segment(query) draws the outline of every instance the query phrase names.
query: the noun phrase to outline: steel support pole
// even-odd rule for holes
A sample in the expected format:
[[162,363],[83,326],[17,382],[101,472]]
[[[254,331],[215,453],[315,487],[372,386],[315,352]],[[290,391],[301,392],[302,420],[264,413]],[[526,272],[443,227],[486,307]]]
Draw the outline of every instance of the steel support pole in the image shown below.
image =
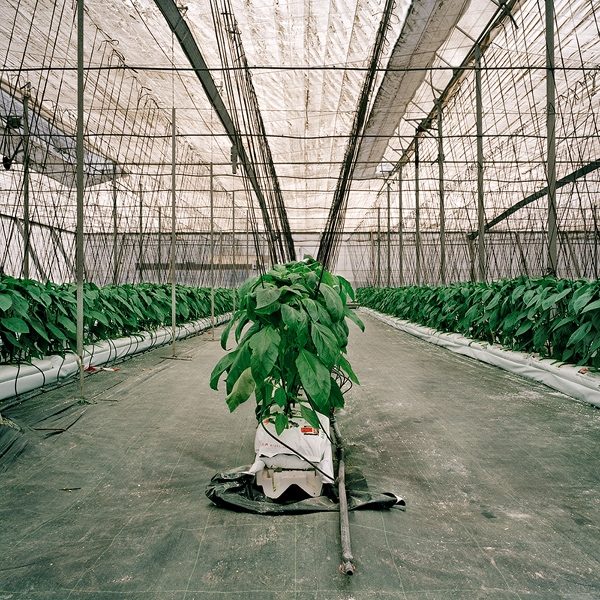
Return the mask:
[[598,280],[598,239],[599,233],[597,217],[597,207],[592,205],[592,211],[594,226],[594,278]]
[[23,275],[24,279],[29,279],[30,275],[29,271],[30,237],[30,211],[29,207],[30,201],[29,194],[30,190],[29,157],[29,121],[28,108],[30,95],[27,87],[23,97],[23,149],[24,153],[23,166],[23,242],[24,246],[23,257]]
[[76,137],[76,267],[76,346],[79,371],[80,397],[84,399],[84,371],[85,367],[83,354],[84,318],[83,312],[84,304],[83,286],[84,270],[84,251],[83,222],[84,213],[83,209],[84,203],[84,47],[84,0],[77,0],[77,114]]
[[481,68],[481,50],[479,45],[475,45],[475,52],[476,95],[476,116],[477,138],[477,185],[478,207],[478,275],[480,281],[486,281],[486,263],[484,237],[485,229],[484,199],[483,180],[483,136],[482,103]]
[[158,210],[158,219],[157,254],[157,260],[158,264],[157,273],[157,279],[159,283],[162,283],[162,209],[159,205]]
[[443,140],[443,115],[441,102],[437,100],[438,110],[437,118],[438,132],[438,162],[439,194],[440,242],[440,281],[442,285],[446,285],[446,247],[445,224],[445,199],[444,176],[444,163]]
[[377,287],[381,287],[381,209],[379,206],[377,209]]
[[139,280],[140,284],[143,280],[143,267],[142,263],[143,255],[143,205],[142,200],[143,194],[141,181],[139,184],[139,253],[138,260]]
[[387,185],[387,287],[389,288],[391,285],[391,237],[390,232],[391,226],[390,203],[390,183],[388,180]]
[[250,274],[249,251],[249,215],[247,215],[246,222],[246,278],[250,278]]
[[400,164],[398,172],[398,183],[399,217],[398,232],[399,254],[399,286],[404,286],[403,261],[403,177],[402,164]]
[[415,257],[416,261],[415,274],[416,285],[421,286],[421,251],[420,228],[420,192],[419,169],[419,134],[418,130],[415,136],[415,156],[414,160],[415,166]]
[[556,276],[557,270],[557,216],[556,193],[556,160],[555,97],[555,55],[554,32],[554,5],[553,0],[546,0],[545,4],[546,30],[546,80],[547,102],[547,166],[548,188],[548,271]]
[[231,243],[232,251],[232,271],[233,275],[232,292],[232,301],[233,311],[235,314],[236,308],[236,291],[237,283],[236,279],[237,275],[236,271],[235,234],[235,189],[232,193],[232,245]]
[[170,275],[172,291],[171,305],[172,331],[172,357],[176,356],[176,112],[175,107],[172,107],[172,142],[171,197],[171,235],[170,258]]
[[211,319],[212,341],[215,339],[215,333],[214,294],[215,277],[214,270],[214,178],[213,165],[211,162],[210,167],[210,269],[211,283],[210,281],[211,289]]
[[118,280],[118,267],[119,263],[118,258],[118,224],[117,201],[116,171],[116,165],[114,162],[113,166],[112,181],[113,219],[113,284],[117,286]]

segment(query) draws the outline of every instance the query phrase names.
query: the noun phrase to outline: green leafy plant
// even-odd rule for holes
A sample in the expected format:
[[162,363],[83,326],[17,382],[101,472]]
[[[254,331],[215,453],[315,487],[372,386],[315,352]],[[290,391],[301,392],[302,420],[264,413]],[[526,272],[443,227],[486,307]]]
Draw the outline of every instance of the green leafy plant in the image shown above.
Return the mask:
[[[0,282],[0,362],[28,361],[32,358],[56,354],[63,355],[67,351],[76,349],[76,287],[72,284],[41,283],[33,280],[22,280],[2,275]],[[148,283],[99,287],[89,283],[84,285],[84,344],[91,344],[104,340],[133,335],[171,325],[171,286]],[[211,316],[211,293],[209,288],[197,288],[179,285],[176,289],[176,323],[181,324]],[[232,310],[232,290],[219,288],[215,290],[215,314],[222,314]]]
[[471,338],[501,345],[510,349],[534,353],[560,361],[600,368],[600,281],[558,279],[549,276],[533,278],[521,277],[509,280],[459,283],[446,286],[410,286],[399,288],[361,288],[357,290],[357,300],[363,305],[385,313],[442,331],[460,333]]
[[216,391],[221,375],[226,374],[226,401],[231,412],[255,393],[257,420],[270,419],[274,422],[278,434],[292,424],[293,411],[299,409],[303,418],[316,428],[321,428],[316,412],[329,416],[332,409],[344,406],[344,399],[338,383],[339,377],[346,377],[358,384],[358,379],[345,356],[349,331],[347,317],[363,330],[363,322],[346,306],[347,298],[354,299],[353,287],[342,277],[332,275],[308,255],[304,260],[273,267],[267,274],[246,281],[239,291],[239,309],[221,336],[221,344],[224,350],[233,327],[237,347],[222,358],[212,371],[210,385]]

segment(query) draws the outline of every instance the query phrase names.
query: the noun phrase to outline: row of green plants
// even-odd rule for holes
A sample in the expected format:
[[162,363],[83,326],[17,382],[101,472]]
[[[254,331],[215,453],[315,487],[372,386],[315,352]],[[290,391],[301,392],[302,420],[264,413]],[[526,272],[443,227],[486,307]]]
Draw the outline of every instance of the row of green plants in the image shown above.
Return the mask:
[[[76,350],[76,286],[72,284],[41,283],[37,281],[16,279],[3,275],[0,279],[0,362],[28,361],[35,357],[39,358],[55,354],[63,355],[67,350]],[[88,282],[84,286],[84,344],[92,344],[99,341],[134,335],[142,331],[152,331],[158,328],[171,325],[171,284],[157,284],[147,283],[99,287]],[[211,316],[211,288],[200,288],[177,285],[176,290],[176,323],[181,324]],[[221,314],[232,310],[232,290],[220,288],[215,290],[215,313]]]
[[533,278],[522,277],[492,282],[477,282],[457,283],[445,286],[410,286],[398,288],[381,288],[365,287],[357,290],[357,299],[362,305],[399,318],[446,332],[456,332],[473,339],[498,344],[510,349],[533,353],[560,361],[590,366],[595,369],[600,368],[600,281],[558,279],[550,276]]
[[239,308],[222,334],[221,345],[225,351],[232,331],[237,347],[224,355],[212,371],[210,385],[216,391],[221,376],[225,373],[226,401],[231,412],[248,400],[253,392],[256,399],[255,411],[258,422],[266,420],[273,422],[278,436],[287,427],[298,425],[294,418],[298,413],[316,429],[321,428],[317,413],[329,416],[332,410],[343,407],[344,399],[341,389],[348,380],[358,383],[358,379],[346,357],[349,331],[347,319],[363,330],[364,324],[347,305],[348,299],[354,300],[354,292],[348,281],[332,274],[310,256],[305,256],[303,260],[275,266],[265,274],[247,281],[239,290]]

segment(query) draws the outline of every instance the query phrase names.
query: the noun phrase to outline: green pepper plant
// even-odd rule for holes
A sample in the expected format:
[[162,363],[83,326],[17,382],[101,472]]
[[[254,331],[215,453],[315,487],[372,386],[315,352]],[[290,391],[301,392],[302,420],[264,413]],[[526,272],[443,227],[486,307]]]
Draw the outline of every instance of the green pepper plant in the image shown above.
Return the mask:
[[332,410],[344,406],[344,398],[338,381],[344,377],[358,384],[358,380],[346,357],[349,329],[346,319],[350,319],[363,331],[365,326],[355,313],[346,306],[347,298],[354,299],[354,292],[349,282],[341,276],[334,276],[308,255],[303,260],[275,266],[265,274],[246,281],[239,290],[239,308],[221,336],[221,345],[225,351],[230,334],[234,327],[237,347],[222,358],[212,371],[210,385],[216,391],[222,374],[226,374],[226,401],[231,412],[255,394],[257,421],[268,419],[274,422],[278,436],[287,427],[294,425],[293,416],[299,409],[301,417],[319,430],[320,425],[317,413],[329,416]]

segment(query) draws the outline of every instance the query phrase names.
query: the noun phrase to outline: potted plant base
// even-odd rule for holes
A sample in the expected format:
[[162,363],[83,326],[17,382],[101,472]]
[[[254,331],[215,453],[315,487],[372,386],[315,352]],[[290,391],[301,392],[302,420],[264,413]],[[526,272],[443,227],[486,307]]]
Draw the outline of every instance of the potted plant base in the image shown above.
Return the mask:
[[289,421],[292,425],[278,434],[272,419],[266,419],[257,427],[254,446],[256,454],[255,461],[249,472],[256,475],[256,482],[266,496],[273,499],[280,498],[293,484],[312,497],[321,496],[323,484],[334,482],[333,454],[330,438],[330,428],[329,419],[319,413],[320,428],[316,429],[307,421],[301,417],[299,411],[294,411]]

